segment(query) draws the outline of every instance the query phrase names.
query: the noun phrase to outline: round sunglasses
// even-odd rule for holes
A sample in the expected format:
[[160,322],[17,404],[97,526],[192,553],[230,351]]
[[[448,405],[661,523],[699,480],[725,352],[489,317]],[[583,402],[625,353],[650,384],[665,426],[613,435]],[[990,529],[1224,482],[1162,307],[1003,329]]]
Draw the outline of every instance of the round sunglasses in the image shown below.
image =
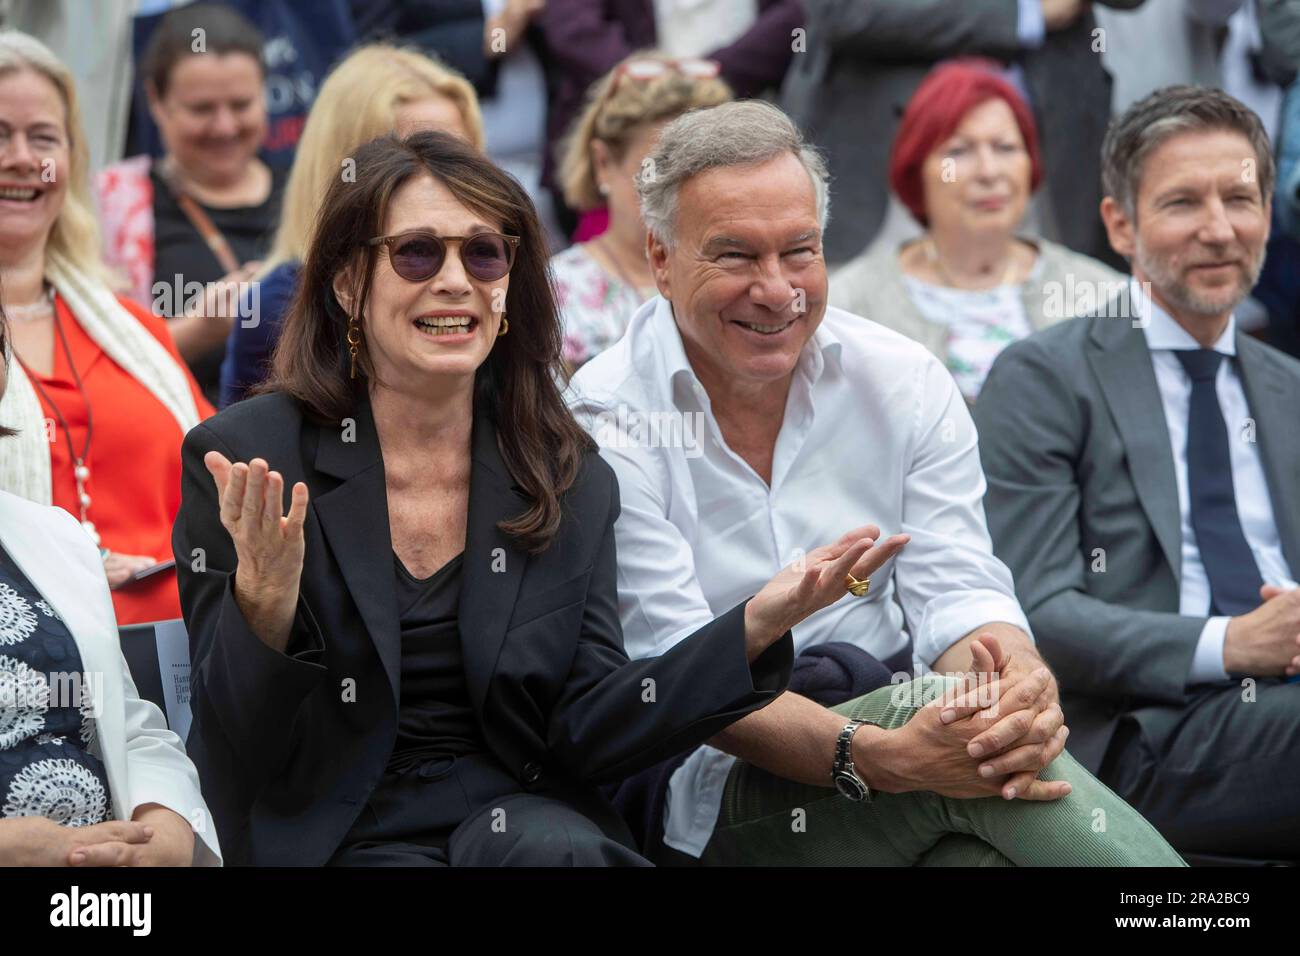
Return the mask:
[[486,232],[465,236],[440,236],[426,232],[409,232],[397,235],[376,237],[365,241],[366,246],[385,245],[394,271],[403,279],[414,282],[428,281],[438,274],[446,259],[448,242],[458,242],[461,261],[467,274],[477,280],[487,282],[499,280],[509,273],[520,241],[519,237]]

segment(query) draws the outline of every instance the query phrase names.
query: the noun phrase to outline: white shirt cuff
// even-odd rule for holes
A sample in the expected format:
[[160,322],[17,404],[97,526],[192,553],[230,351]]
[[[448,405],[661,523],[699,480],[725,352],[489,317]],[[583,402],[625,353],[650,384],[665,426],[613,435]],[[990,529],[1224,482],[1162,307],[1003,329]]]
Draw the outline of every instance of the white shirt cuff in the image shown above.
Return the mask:
[[1017,38],[1022,48],[1035,49],[1041,46],[1045,37],[1045,24],[1040,0],[1018,0],[1017,31]]
[[915,664],[924,664],[926,670],[932,669],[934,662],[951,646],[970,632],[983,625],[996,622],[1002,622],[1020,628],[1033,640],[1028,622],[1017,601],[996,590],[961,591],[956,600],[947,600],[947,595],[932,600],[926,610],[917,634],[914,647]]
[[1216,682],[1228,679],[1223,660],[1223,653],[1227,627],[1230,617],[1211,617],[1206,622],[1201,633],[1195,650],[1187,683],[1191,685]]

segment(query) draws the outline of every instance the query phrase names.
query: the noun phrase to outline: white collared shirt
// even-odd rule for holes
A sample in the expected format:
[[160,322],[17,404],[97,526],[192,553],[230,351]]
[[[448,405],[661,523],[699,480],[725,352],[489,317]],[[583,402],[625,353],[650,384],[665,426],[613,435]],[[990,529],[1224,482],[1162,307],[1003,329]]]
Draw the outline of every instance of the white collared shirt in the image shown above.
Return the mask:
[[[926,670],[949,646],[980,625],[1000,620],[1030,631],[1015,597],[1010,572],[993,554],[982,505],[985,488],[974,425],[951,376],[924,347],[890,330],[832,306],[798,360],[775,448],[770,486],[725,444],[704,389],[687,360],[670,304],[660,296],[639,307],[621,341],[580,368],[572,384],[571,402],[618,476],[622,508],[616,527],[620,611],[627,653],[635,659],[659,654],[755,593],[779,570],[806,550],[833,542],[847,530],[869,523],[912,538],[901,554],[875,575],[867,597],[842,599],[794,628],[795,651],[828,641],[850,642],[883,660],[905,648],[910,632],[917,671]],[[699,857],[712,834],[733,757],[706,745],[695,751],[671,778],[664,838],[669,846]]]
[[[1137,315],[1145,319],[1142,326],[1151,355],[1173,455],[1178,494],[1181,530],[1180,615],[1206,617],[1211,605],[1210,586],[1191,522],[1187,456],[1187,432],[1192,381],[1173,351],[1201,349],[1196,339],[1135,285],[1132,297]],[[1264,471],[1254,436],[1255,429],[1236,362],[1221,361],[1214,383],[1227,429],[1235,502],[1244,534],[1264,582],[1285,587],[1295,587],[1290,568],[1283,554]],[[1188,680],[1189,685],[1227,679],[1222,653],[1229,617],[1209,617],[1199,638]],[[1235,360],[1235,317],[1230,317],[1226,327],[1213,349]]]

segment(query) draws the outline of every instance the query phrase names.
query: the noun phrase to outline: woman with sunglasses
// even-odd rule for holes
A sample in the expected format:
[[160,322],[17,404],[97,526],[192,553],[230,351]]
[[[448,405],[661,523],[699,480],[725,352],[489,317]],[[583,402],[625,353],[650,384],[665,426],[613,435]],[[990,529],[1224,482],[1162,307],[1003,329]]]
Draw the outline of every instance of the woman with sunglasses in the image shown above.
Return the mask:
[[584,213],[604,208],[608,213],[608,228],[589,241],[577,243],[552,257],[551,264],[562,316],[565,364],[572,371],[619,339],[636,307],[657,293],[646,257],[646,233],[641,217],[634,179],[664,125],[689,110],[717,105],[731,99],[730,89],[718,75],[718,63],[699,59],[676,60],[661,55],[641,53],[624,60],[591,88],[590,99],[567,140],[559,173],[567,205]]
[[261,272],[257,275],[259,322],[233,322],[220,375],[220,407],[242,399],[267,375],[268,361],[295,289],[319,203],[329,185],[360,145],[388,132],[405,135],[420,129],[440,129],[459,136],[482,150],[486,138],[474,89],[464,77],[416,50],[372,42],[354,50],[332,70],[316,94],[296,149],[285,190],[280,220]]
[[858,528],[777,575],[765,588],[659,658],[628,662],[618,617],[613,522],[619,511],[617,483],[563,402],[555,381],[561,341],[538,219],[523,188],[468,145],[442,132],[377,139],[356,151],[356,178],[330,184],[307,251],[301,283],[274,355],[273,377],[261,394],[227,409],[185,438],[181,509],[173,539],[191,644],[193,726],[188,742],[230,861],[274,865],[642,864],[626,827],[595,789],[697,744],[781,693],[793,663],[789,627],[845,594],[846,573],[865,578],[896,549],[871,546],[875,528]]

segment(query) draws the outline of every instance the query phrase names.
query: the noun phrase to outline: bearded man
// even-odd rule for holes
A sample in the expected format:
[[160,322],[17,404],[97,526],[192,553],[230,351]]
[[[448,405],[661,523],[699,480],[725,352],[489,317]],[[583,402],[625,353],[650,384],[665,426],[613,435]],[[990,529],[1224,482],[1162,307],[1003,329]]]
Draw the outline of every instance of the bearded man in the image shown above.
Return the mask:
[[1058,677],[1075,757],[1152,822],[1181,853],[1300,858],[1300,686],[1290,680],[1300,671],[1300,593],[1293,578],[1300,562],[1300,363],[1238,330],[1233,313],[1259,276],[1268,235],[1275,173],[1268,140],[1257,115],[1222,91],[1177,85],[1154,92],[1112,123],[1103,146],[1104,199],[1100,210],[1113,248],[1131,262],[1133,283],[1125,296],[1094,316],[1063,323],[1007,348],[996,361],[974,411],[989,488],[984,502],[996,554],[1009,566],[1038,646]]

